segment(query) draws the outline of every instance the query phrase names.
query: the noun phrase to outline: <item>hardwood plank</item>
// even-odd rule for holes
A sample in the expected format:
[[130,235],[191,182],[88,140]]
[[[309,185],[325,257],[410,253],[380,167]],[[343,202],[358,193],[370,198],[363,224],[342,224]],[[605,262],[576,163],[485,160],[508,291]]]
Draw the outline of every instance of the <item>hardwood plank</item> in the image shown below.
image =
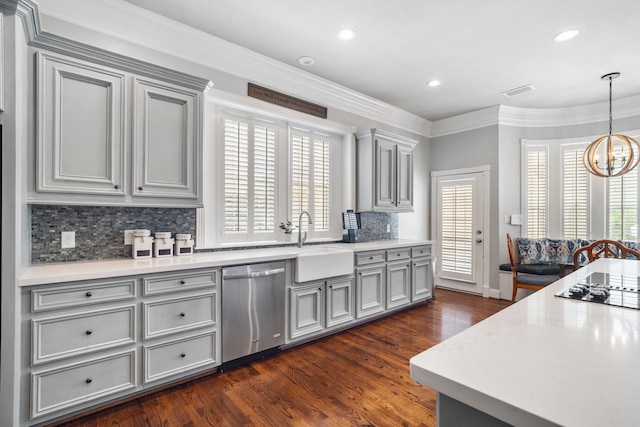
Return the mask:
[[436,426],[435,391],[414,382],[409,376],[409,359],[416,354],[461,331],[508,306],[509,302],[440,289],[436,289],[436,299],[427,303],[319,340],[286,350],[272,357],[228,371],[207,376],[80,418],[58,424],[72,427],[143,426],[310,426]]

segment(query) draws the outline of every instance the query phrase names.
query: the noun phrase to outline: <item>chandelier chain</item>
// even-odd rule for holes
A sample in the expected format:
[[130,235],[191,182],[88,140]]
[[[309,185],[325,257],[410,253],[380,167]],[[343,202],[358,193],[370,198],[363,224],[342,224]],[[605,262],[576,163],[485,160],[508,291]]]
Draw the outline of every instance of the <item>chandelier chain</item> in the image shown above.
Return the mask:
[[609,75],[609,136],[613,135],[612,134],[612,81],[613,77]]

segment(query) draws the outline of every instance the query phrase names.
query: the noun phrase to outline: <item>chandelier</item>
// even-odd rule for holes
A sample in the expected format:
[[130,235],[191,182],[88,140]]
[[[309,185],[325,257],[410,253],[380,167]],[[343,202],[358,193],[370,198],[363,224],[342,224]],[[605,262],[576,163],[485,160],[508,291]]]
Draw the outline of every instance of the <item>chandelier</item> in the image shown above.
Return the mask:
[[585,167],[588,172],[599,177],[613,177],[622,175],[630,171],[637,166],[640,156],[640,144],[633,138],[624,135],[612,133],[612,80],[620,76],[620,73],[614,72],[602,76],[601,80],[609,79],[609,134],[601,137],[590,143],[584,152],[583,161]]

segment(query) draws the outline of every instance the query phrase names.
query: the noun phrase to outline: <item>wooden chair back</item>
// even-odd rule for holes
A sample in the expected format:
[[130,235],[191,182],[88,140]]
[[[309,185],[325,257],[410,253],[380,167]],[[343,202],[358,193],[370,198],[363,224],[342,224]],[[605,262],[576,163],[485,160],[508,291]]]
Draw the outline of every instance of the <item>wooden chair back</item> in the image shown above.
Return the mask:
[[592,262],[599,258],[628,258],[628,255],[631,255],[640,261],[640,252],[629,248],[617,241],[606,239],[597,240],[589,245],[581,247],[574,252],[573,258],[574,268],[576,269],[581,268],[580,259],[583,254],[589,262]]

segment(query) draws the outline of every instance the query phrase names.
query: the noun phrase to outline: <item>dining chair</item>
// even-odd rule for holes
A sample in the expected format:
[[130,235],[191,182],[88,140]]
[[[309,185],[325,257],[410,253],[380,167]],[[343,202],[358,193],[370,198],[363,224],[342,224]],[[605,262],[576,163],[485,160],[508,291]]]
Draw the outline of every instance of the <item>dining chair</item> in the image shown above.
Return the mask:
[[561,278],[556,274],[535,274],[522,272],[523,266],[516,262],[516,258],[514,250],[514,244],[509,234],[507,234],[507,243],[512,272],[513,288],[511,301],[515,302],[516,295],[518,289],[523,289],[535,291],[539,290]]
[[573,258],[574,268],[577,269],[586,263],[594,261],[599,258],[629,258],[630,255],[637,260],[640,260],[640,252],[627,247],[618,241],[606,239],[600,239],[602,240],[597,240],[586,246],[581,247],[574,252]]

